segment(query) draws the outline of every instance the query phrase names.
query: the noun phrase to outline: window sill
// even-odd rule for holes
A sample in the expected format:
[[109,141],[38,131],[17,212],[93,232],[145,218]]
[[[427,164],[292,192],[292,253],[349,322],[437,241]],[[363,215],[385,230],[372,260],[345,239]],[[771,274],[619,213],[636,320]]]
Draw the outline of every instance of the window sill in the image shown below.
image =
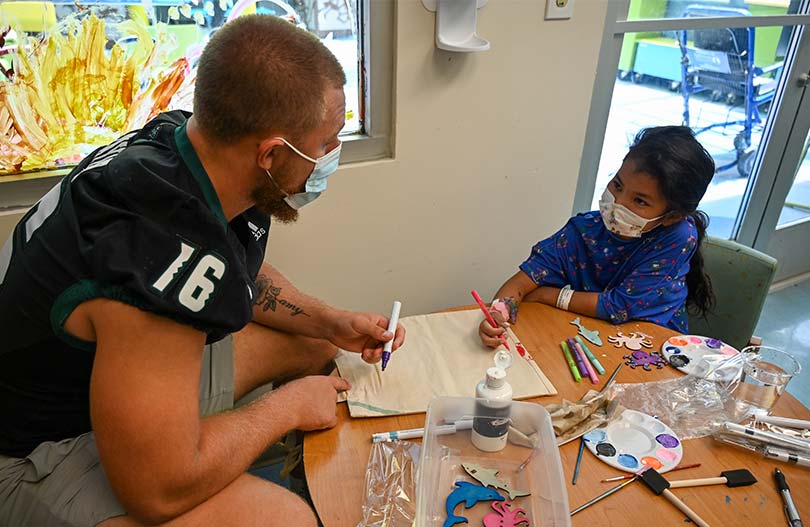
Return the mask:
[[[73,166],[63,168],[35,171],[27,173],[0,176],[0,212],[17,211],[25,211],[35,203],[65,175],[69,173]],[[378,136],[374,137],[361,134],[353,134],[341,139],[344,143],[343,151],[341,157],[341,164],[346,164],[377,160],[391,157],[391,148],[388,136]]]
[[29,208],[35,203],[49,190],[60,181],[62,177],[71,171],[72,167],[44,170],[20,174],[0,176],[0,212],[5,211],[25,210]]

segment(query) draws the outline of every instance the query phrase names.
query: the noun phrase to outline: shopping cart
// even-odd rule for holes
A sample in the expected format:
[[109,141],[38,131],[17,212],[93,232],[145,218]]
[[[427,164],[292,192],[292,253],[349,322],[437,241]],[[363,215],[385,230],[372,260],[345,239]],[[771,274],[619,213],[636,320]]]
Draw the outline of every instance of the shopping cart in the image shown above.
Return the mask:
[[[765,68],[758,67],[754,63],[755,29],[749,28],[718,28],[687,30],[679,31],[679,42],[682,58],[682,75],[681,90],[684,102],[683,124],[690,127],[690,97],[695,94],[708,91],[713,101],[724,100],[733,107],[741,101],[744,107],[742,118],[729,119],[730,110],[725,120],[695,129],[696,135],[710,129],[742,126],[733,141],[735,156],[733,161],[717,167],[717,172],[736,166],[740,176],[747,177],[751,172],[755,150],[751,141],[753,126],[762,123],[760,108],[774,99],[777,77],[777,73],[784,63],[780,61]],[[695,5],[690,5],[683,13],[683,17],[710,17],[751,16],[750,12],[744,9]]]

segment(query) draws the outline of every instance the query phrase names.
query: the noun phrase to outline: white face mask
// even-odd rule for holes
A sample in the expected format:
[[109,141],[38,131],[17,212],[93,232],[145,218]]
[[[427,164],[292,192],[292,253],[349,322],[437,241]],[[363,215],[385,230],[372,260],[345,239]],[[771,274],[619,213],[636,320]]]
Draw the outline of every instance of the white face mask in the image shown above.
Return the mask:
[[303,158],[315,164],[313,169],[306,181],[305,186],[305,191],[289,195],[277,184],[268,170],[266,170],[267,174],[276,186],[285,196],[285,202],[291,207],[296,210],[313,201],[320,196],[327,186],[327,178],[337,170],[342,147],[342,143],[320,158],[315,159],[310,157],[303,153],[283,138],[278,137],[297,154]]
[[608,188],[605,189],[599,203],[600,212],[604,223],[608,230],[615,234],[632,238],[640,238],[644,229],[649,223],[663,218],[666,214],[657,217],[649,219],[642,217],[622,205],[615,202],[615,198]]

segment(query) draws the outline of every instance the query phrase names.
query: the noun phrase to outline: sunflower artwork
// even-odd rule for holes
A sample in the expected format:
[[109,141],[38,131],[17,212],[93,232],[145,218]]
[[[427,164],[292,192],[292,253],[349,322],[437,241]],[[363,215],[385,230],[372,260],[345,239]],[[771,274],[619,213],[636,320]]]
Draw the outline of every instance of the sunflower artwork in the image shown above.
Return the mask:
[[76,164],[87,154],[130,130],[140,127],[161,111],[187,106],[193,92],[194,75],[185,56],[171,62],[167,58],[175,44],[165,30],[157,26],[154,37],[147,27],[133,20],[120,22],[116,30],[130,37],[111,43],[105,33],[105,22],[91,13],[79,19],[76,15],[68,17],[43,36],[30,36],[0,22],[0,176],[52,169]]

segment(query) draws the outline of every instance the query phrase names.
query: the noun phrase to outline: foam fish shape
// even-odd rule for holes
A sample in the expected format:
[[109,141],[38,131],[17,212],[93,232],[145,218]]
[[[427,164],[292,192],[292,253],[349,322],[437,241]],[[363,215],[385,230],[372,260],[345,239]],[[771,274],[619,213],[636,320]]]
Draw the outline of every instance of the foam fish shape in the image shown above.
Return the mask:
[[599,330],[590,330],[586,328],[581,324],[580,317],[577,318],[569,323],[576,326],[579,328],[579,333],[586,339],[595,345],[602,347],[603,343],[599,335]]
[[508,485],[500,480],[497,476],[499,471],[495,469],[484,468],[476,464],[468,463],[462,463],[462,466],[469,475],[478,481],[484,486],[488,486],[500,489],[508,494],[510,500],[514,500],[515,497],[528,496],[531,492],[517,490],[513,489]]
[[446,505],[447,518],[442,527],[450,527],[459,523],[468,523],[467,518],[454,515],[454,509],[458,504],[463,502],[468,510],[480,501],[503,501],[506,499],[493,490],[483,486],[477,485],[464,481],[459,481],[454,484],[458,487],[447,496]]

